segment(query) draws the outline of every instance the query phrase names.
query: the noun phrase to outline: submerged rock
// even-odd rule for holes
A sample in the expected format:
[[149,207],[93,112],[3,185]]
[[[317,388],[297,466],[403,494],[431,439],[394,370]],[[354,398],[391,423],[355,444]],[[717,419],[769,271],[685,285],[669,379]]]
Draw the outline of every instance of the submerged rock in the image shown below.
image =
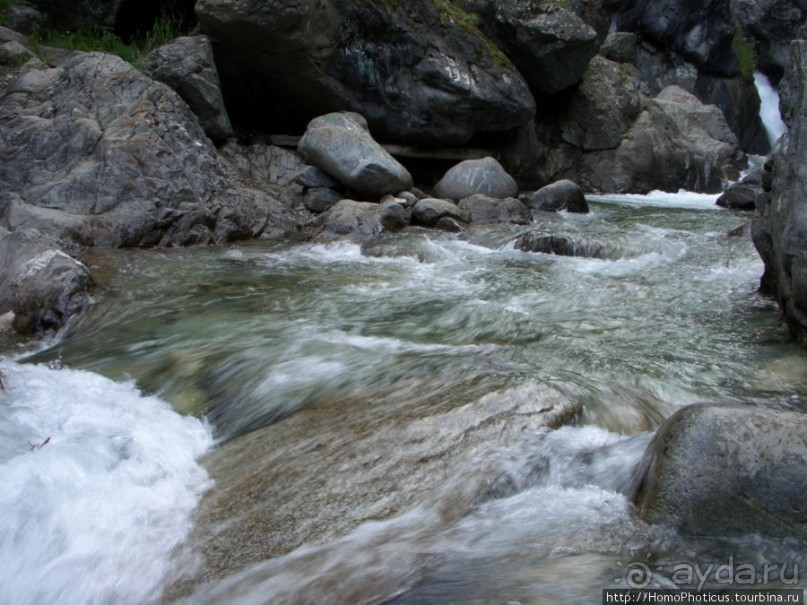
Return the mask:
[[379,198],[384,195],[411,189],[413,185],[410,173],[382,147],[371,136],[366,120],[358,114],[346,113],[332,113],[317,118],[311,121],[298,145],[298,151],[307,161],[338,180],[347,187],[361,194]]
[[807,482],[807,414],[764,409],[745,406],[711,404],[688,406],[670,417],[658,430],[646,453],[634,497],[640,517],[652,523],[671,525],[686,535],[703,536],[726,536],[758,533],[781,538],[807,538],[807,502],[804,498],[803,487]]
[[540,232],[531,232],[519,236],[514,243],[515,248],[524,252],[529,252],[549,254],[564,256],[604,259],[612,259],[618,257],[618,251],[613,247],[602,243],[564,234]]

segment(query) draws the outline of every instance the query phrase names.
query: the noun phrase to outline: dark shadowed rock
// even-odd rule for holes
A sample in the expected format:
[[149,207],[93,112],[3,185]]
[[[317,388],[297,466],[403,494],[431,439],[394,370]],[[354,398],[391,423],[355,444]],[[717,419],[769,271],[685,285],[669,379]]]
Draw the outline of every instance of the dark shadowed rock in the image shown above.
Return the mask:
[[266,232],[287,233],[297,228],[295,219],[267,186],[260,190],[246,187],[204,134],[194,115],[172,89],[155,81],[117,57],[96,53],[77,53],[55,68],[29,63],[0,102],[0,186],[0,224],[12,230],[29,227],[86,245],[113,246],[142,246],[220,242],[256,236]]
[[514,198],[496,199],[479,194],[460,200],[458,207],[464,212],[471,223],[507,223],[525,225],[532,223],[532,215],[528,207],[520,201]]
[[771,168],[771,201],[763,200],[758,205],[753,228],[754,242],[765,264],[765,273],[760,286],[763,291],[776,297],[782,316],[793,334],[803,341],[807,336],[807,235],[807,207],[804,193],[807,188],[807,101],[807,40],[798,40],[791,45],[792,59],[788,71],[780,86],[782,115],[789,129],[776,146],[765,168]]
[[344,194],[336,190],[322,187],[311,188],[306,190],[303,197],[303,205],[310,211],[316,213],[321,213],[328,210],[341,200],[345,198]]
[[90,280],[89,270],[85,265],[66,254],[56,242],[35,230],[20,230],[10,233],[0,234],[0,313],[14,312],[14,328],[22,334],[34,334],[59,329],[75,314],[90,306],[89,292]]
[[480,26],[483,32],[497,44],[513,62],[533,90],[548,94],[554,94],[579,82],[589,62],[596,54],[601,40],[596,29],[571,10],[541,3],[523,2],[500,2],[489,0],[465,0],[458,3],[462,8],[479,16]]
[[388,194],[410,189],[413,185],[411,176],[407,170],[373,139],[369,132],[366,121],[360,115],[348,113],[331,113],[317,118],[311,121],[298,145],[298,152],[309,162],[335,178],[347,187],[363,195],[379,197]]
[[605,58],[618,63],[632,63],[635,57],[637,48],[639,41],[637,34],[630,32],[612,32],[607,37],[600,48],[599,53]]
[[726,190],[716,201],[717,205],[728,209],[753,211],[755,208],[755,202],[757,194],[762,192],[762,167],[752,171],[740,181],[732,184]]
[[753,39],[755,43],[757,66],[776,82],[783,76],[790,58],[789,49],[790,42],[799,37],[798,30],[804,23],[807,12],[807,4],[800,0],[731,0],[738,21],[746,36]]
[[318,228],[315,239],[321,242],[326,242],[344,239],[358,243],[366,243],[384,232],[397,231],[407,226],[408,222],[405,211],[400,205],[394,204],[381,205],[381,204],[343,199],[317,218],[315,224]]
[[804,539],[807,535],[807,501],[803,496],[803,487],[807,482],[807,414],[763,409],[745,406],[712,404],[688,406],[675,414],[662,424],[648,448],[634,498],[640,516],[648,522],[674,526],[685,535],[706,536],[726,536],[758,533],[775,537]]
[[571,180],[561,180],[546,186],[537,191],[530,196],[527,203],[531,210],[556,212],[565,210],[569,212],[588,213],[589,209],[582,188]]
[[562,131],[564,141],[586,151],[617,148],[620,144],[625,134],[643,108],[644,102],[641,89],[641,82],[635,69],[627,65],[622,65],[598,56],[592,60],[579,87],[570,101]]
[[340,186],[339,181],[315,166],[306,166],[301,172],[294,177],[294,181],[306,188],[336,188]]
[[414,223],[426,226],[435,226],[441,219],[446,217],[468,223],[469,219],[466,213],[462,210],[453,202],[449,200],[433,198],[426,198],[419,201],[414,207],[412,213],[412,219]]
[[216,57],[232,116],[270,131],[298,131],[315,116],[344,109],[364,114],[379,140],[454,144],[468,142],[476,133],[506,130],[530,120],[536,107],[526,83],[512,64],[475,26],[472,18],[452,3],[427,0],[366,2],[362,0],[333,1],[307,0],[199,0],[196,5],[201,30],[215,40]]
[[459,200],[478,194],[494,198],[502,199],[514,196],[518,193],[518,186],[515,181],[504,169],[498,161],[491,157],[487,157],[479,160],[466,160],[452,167],[435,186],[434,191],[438,197]]
[[181,37],[151,52],[146,59],[145,70],[148,75],[174,89],[183,98],[198,117],[206,134],[214,141],[222,141],[233,136],[233,130],[226,110],[221,92],[219,79],[213,57],[212,47],[207,36],[195,36],[191,37]]

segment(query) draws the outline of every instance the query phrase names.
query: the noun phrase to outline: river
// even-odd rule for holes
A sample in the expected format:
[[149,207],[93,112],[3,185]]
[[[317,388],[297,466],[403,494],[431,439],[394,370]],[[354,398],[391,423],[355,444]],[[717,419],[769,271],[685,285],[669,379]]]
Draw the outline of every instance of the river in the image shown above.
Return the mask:
[[[157,603],[181,573],[198,573],[207,583],[176,592],[190,603],[595,603],[602,588],[625,586],[631,568],[651,569],[653,585],[672,585],[671,570],[682,562],[776,564],[786,570],[779,583],[789,586],[794,565],[805,564],[802,545],[750,536],[733,540],[689,540],[636,520],[626,495],[653,428],[677,409],[693,402],[716,401],[804,410],[807,391],[807,357],[777,322],[775,304],[755,293],[763,267],[747,235],[726,235],[751,218],[715,207],[715,195],[590,196],[590,215],[548,214],[530,228],[601,242],[609,252],[607,260],[518,252],[512,242],[525,227],[477,227],[462,235],[414,229],[368,246],[271,241],[184,250],[94,251],[87,260],[99,284],[94,308],[34,354],[9,351],[1,363],[7,389],[0,393],[0,603]],[[300,491],[328,489],[326,474],[353,486],[382,459],[401,481],[373,487],[374,498],[390,498],[383,512],[357,494],[351,502],[370,511],[351,525],[311,499],[288,518],[316,527],[307,534],[282,523],[264,529],[276,543],[270,557],[254,556],[245,572],[204,573],[205,535],[205,503],[234,478],[215,475],[227,448],[267,435],[277,475],[298,477],[286,494],[278,488],[262,506],[271,511],[297,506]],[[474,414],[501,402],[537,399],[550,392],[579,406],[573,425],[556,430],[525,430],[506,444],[478,439],[453,451],[442,486],[405,480],[417,474],[404,438],[416,424],[418,445],[426,451],[452,428],[425,419],[474,423]],[[464,509],[445,515],[446,501],[479,473],[481,459],[498,464],[494,486]],[[325,443],[325,454],[298,454],[294,441],[315,438]],[[356,438],[381,450],[371,459],[350,452]],[[254,468],[228,469],[249,479]]]

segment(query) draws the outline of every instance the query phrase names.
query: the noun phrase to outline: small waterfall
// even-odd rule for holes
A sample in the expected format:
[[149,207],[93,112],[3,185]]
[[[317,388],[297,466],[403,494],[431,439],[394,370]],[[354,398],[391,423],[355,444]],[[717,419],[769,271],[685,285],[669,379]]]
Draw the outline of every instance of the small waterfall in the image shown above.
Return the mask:
[[777,91],[771,84],[767,76],[759,72],[755,72],[754,76],[754,80],[761,103],[760,108],[760,117],[766,130],[771,146],[774,146],[780,137],[787,131],[787,127],[782,120],[779,109],[779,96]]

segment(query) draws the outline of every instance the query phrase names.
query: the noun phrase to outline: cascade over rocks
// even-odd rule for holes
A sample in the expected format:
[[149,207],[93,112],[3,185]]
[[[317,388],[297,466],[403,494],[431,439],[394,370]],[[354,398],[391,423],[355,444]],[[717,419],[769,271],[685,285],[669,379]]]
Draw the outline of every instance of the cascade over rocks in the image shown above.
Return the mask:
[[634,498],[640,516],[647,522],[672,525],[686,535],[705,536],[725,536],[758,533],[774,537],[807,539],[807,503],[803,496],[803,487],[807,481],[807,414],[734,405],[704,404],[689,406],[679,411],[662,424],[646,452]]
[[[782,116],[789,130],[778,142],[767,165],[772,171],[771,199],[760,197],[753,227],[754,242],[765,264],[765,273],[762,278],[761,291],[775,297],[779,304],[781,315],[793,334],[803,341],[807,338],[807,206],[805,196],[807,189],[807,105],[807,40],[796,40],[791,46],[791,63],[780,87]],[[767,182],[763,175],[763,185]]]
[[518,193],[518,186],[516,182],[505,170],[498,161],[491,157],[476,160],[466,160],[450,168],[433,189],[438,197],[459,200],[478,194],[494,198],[502,199],[514,196]]
[[196,7],[201,29],[213,39],[217,63],[231,114],[263,129],[300,129],[316,115],[343,110],[355,111],[365,116],[373,132],[382,140],[450,144],[464,144],[476,133],[503,131],[527,122],[534,115],[535,105],[526,83],[507,58],[474,26],[471,17],[452,4],[421,0],[403,3],[386,0],[374,4],[356,0],[341,2],[311,0],[198,0]]
[[268,186],[259,190],[245,186],[231,166],[216,151],[187,106],[173,90],[149,78],[120,58],[98,53],[76,53],[53,69],[35,61],[28,64],[0,102],[0,152],[5,160],[0,165],[0,225],[12,230],[28,227],[85,245],[123,246],[181,245],[227,241],[259,236],[264,233],[287,233],[298,228],[294,217]]
[[352,113],[333,113],[316,118],[310,122],[304,135],[298,145],[298,152],[310,163],[335,178],[347,187],[363,195],[379,197],[388,194],[411,189],[413,185],[411,174],[371,137],[367,123],[362,116]]
[[214,141],[222,141],[234,135],[220,89],[219,79],[214,62],[211,42],[205,35],[192,37],[181,37],[151,52],[146,59],[145,72],[153,78],[170,86],[183,98],[198,117],[206,134]]

